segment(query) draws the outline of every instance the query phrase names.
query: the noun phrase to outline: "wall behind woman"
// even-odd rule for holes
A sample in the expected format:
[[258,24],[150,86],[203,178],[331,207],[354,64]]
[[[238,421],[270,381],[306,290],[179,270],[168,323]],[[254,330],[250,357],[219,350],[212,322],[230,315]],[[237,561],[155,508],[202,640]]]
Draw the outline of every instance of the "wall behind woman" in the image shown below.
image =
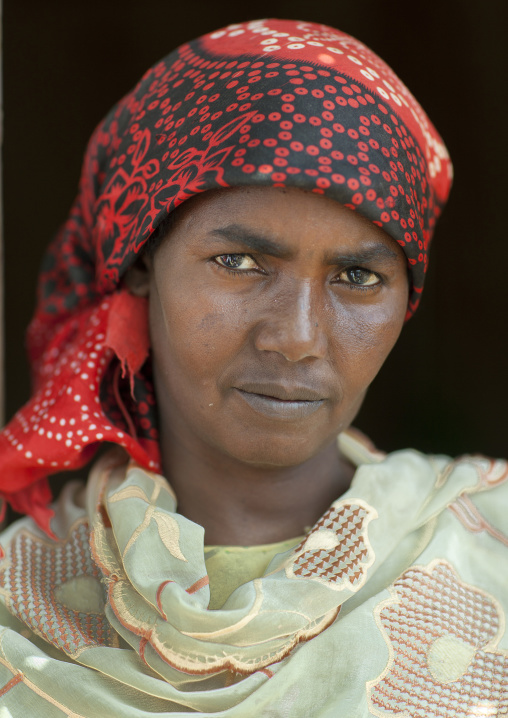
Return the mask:
[[262,0],[249,5],[196,1],[179,5],[169,0],[89,0],[70,4],[61,0],[4,0],[5,69],[5,204],[7,417],[29,397],[28,367],[24,355],[24,331],[33,310],[37,272],[44,248],[67,213],[76,191],[83,151],[94,126],[152,63],[182,42],[231,22],[268,16],[301,18],[336,26],[366,42],[391,65],[421,102],[447,143],[455,165],[456,181],[448,207],[441,221],[431,255],[431,267],[422,306],[409,324],[372,388],[356,423],[384,450],[412,445],[422,450],[458,454],[467,451],[506,456],[508,382],[506,337],[508,245],[504,215],[508,190],[504,136],[508,106],[503,79],[508,68],[501,5],[493,0],[465,0],[394,2],[322,0],[314,5],[302,0]]

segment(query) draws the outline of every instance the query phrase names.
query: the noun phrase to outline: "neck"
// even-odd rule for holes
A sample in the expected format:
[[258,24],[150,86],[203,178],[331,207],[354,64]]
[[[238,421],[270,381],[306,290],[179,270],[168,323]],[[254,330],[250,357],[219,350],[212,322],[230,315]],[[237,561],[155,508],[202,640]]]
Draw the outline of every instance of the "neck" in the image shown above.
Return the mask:
[[302,535],[316,522],[334,500],[347,489],[355,469],[340,453],[335,440],[302,465],[288,467],[258,466],[243,463],[229,456],[220,455],[211,447],[189,442],[162,425],[161,442],[163,469],[177,496],[179,513],[205,528],[205,545],[256,545],[276,542]]

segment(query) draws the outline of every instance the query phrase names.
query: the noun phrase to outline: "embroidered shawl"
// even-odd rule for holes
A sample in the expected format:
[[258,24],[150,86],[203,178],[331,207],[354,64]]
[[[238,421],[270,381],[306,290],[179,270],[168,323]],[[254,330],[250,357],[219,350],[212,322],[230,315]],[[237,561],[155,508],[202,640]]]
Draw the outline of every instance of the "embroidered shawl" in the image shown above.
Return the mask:
[[384,457],[348,433],[339,437],[341,451],[358,466],[350,489],[335,501],[297,547],[275,556],[264,575],[237,588],[220,610],[208,611],[209,587],[204,561],[202,528],[177,513],[176,498],[166,481],[115,452],[102,459],[92,473],[86,491],[76,483],[66,486],[51,525],[55,538],[48,538],[28,516],[10,527],[0,539],[3,558],[0,564],[0,710],[14,718],[71,716],[75,718],[173,716],[195,712],[225,718],[259,716],[331,718],[404,717],[468,718],[508,714],[508,636],[506,632],[508,535],[505,509],[508,498],[508,467],[506,462],[467,457],[454,461],[403,450]]

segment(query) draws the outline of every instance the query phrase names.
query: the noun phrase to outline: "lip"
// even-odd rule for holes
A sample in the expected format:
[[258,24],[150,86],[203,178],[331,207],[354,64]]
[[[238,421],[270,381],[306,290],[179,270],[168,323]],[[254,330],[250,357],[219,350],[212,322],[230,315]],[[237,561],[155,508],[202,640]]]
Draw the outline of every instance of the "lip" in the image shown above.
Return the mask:
[[324,404],[325,399],[312,389],[305,387],[288,387],[272,384],[247,384],[236,388],[237,392],[248,405],[258,413],[270,418],[292,421],[305,418],[316,412]]
[[268,381],[266,382],[243,382],[235,387],[240,391],[272,398],[282,401],[295,402],[322,402],[326,397],[326,393],[301,384],[282,384]]

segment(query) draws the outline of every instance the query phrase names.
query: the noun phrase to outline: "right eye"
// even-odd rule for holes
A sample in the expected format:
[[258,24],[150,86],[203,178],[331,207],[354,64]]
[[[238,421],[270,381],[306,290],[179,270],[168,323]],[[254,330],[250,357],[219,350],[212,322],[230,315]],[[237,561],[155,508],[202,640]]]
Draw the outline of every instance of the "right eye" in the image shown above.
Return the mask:
[[222,254],[214,257],[214,261],[222,267],[226,269],[237,271],[247,271],[259,268],[254,259],[249,254]]
[[359,267],[353,267],[341,272],[340,277],[341,281],[359,287],[371,287],[380,284],[379,276],[375,273],[369,270]]

